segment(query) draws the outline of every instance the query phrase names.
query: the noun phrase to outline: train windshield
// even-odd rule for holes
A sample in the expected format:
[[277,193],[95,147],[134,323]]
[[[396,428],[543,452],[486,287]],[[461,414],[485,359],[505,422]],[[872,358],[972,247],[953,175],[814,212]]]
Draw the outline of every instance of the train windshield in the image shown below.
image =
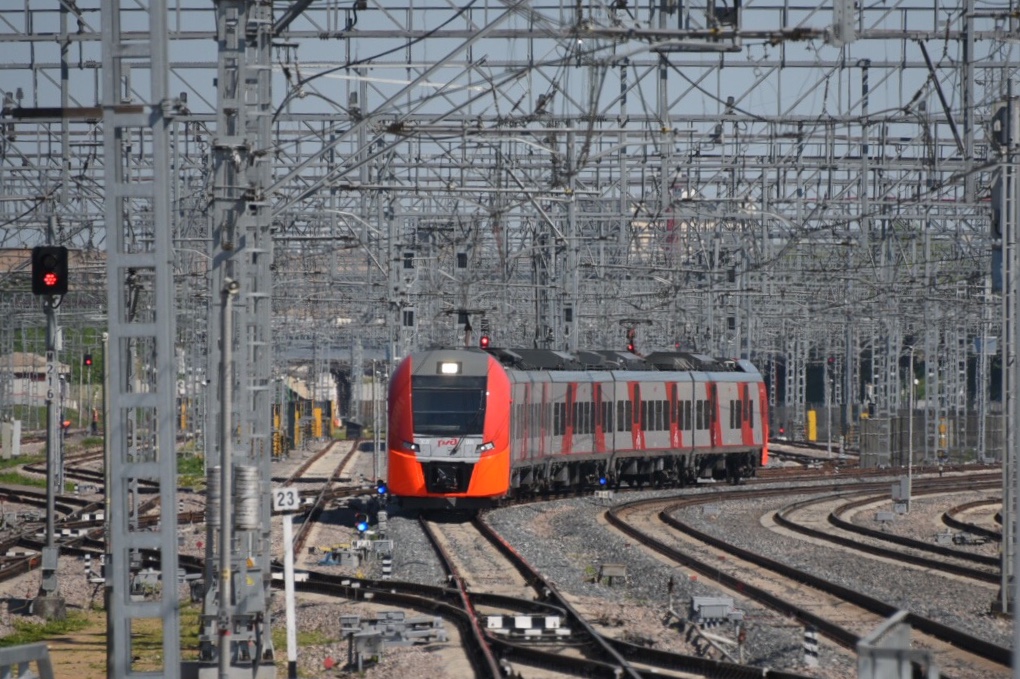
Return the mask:
[[481,435],[483,431],[486,398],[486,377],[475,377],[413,376],[412,381],[412,400],[414,415],[414,433],[418,435],[453,435],[458,436]]

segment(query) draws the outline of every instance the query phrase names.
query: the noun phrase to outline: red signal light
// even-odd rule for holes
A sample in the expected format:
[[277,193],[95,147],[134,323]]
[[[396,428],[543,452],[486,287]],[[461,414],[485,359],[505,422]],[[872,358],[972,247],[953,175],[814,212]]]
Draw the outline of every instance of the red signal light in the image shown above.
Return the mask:
[[38,246],[33,248],[31,260],[32,268],[31,278],[33,294],[54,296],[66,294],[68,290],[68,251],[66,247],[60,246]]
[[486,335],[481,335],[479,342],[480,348],[485,349],[489,348],[490,342],[490,338]]
[[632,343],[628,343],[627,347],[627,351],[633,353],[635,349],[635,345]]

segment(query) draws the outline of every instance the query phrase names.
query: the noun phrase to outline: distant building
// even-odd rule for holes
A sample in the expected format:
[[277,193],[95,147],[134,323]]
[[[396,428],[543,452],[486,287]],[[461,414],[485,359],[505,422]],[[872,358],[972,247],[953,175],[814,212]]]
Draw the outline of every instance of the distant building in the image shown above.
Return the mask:
[[[0,405],[11,405],[42,406],[46,404],[46,359],[44,355],[22,352],[14,352],[7,355],[0,355]],[[58,363],[58,375],[63,378],[64,397],[68,397],[67,388],[70,380],[71,370],[68,364]],[[73,403],[65,400],[65,406],[74,407]]]

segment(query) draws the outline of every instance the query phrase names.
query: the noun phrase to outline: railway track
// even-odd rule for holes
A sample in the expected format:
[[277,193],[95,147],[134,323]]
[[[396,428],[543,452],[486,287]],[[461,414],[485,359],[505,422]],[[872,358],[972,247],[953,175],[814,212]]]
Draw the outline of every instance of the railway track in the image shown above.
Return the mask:
[[[772,557],[741,548],[697,529],[673,516],[679,508],[707,500],[702,498],[648,500],[628,503],[607,511],[607,520],[627,535],[677,563],[724,587],[749,598],[772,610],[815,628],[824,636],[853,651],[861,637],[897,611],[895,607],[793,567]],[[937,662],[953,677],[953,668],[985,667],[992,676],[1005,675],[1011,659],[1009,650],[927,618],[912,614],[907,618],[915,633],[915,646],[937,649]],[[742,497],[746,499],[791,492],[786,489],[781,491],[739,491],[729,494],[733,498]],[[662,536],[663,523],[675,532]]]
[[990,528],[960,519],[962,515],[975,509],[991,506],[999,506],[1003,503],[1001,497],[966,503],[952,508],[943,514],[942,519],[943,523],[950,528],[954,529],[998,543],[1002,541],[1001,526],[1001,512],[996,513],[994,520],[998,528]]
[[[819,513],[813,508],[820,504],[832,502],[832,498],[818,498],[795,503],[775,513],[774,518],[777,524],[800,534],[880,557],[892,559],[937,572],[947,573],[994,585],[1000,582],[1000,559],[870,528],[858,525],[843,517],[860,508],[884,498],[865,493],[861,498],[848,501],[845,495],[835,499],[837,506],[827,513],[824,522],[815,518]],[[937,483],[928,489],[923,482],[916,485],[914,495],[919,496],[945,493],[945,484]],[[967,486],[968,490],[997,489],[999,485],[986,482]],[[865,537],[867,542],[832,532],[831,528],[859,537]],[[889,548],[888,544],[893,544],[901,549]],[[954,493],[965,488],[953,488]],[[803,514],[805,518],[797,518]]]

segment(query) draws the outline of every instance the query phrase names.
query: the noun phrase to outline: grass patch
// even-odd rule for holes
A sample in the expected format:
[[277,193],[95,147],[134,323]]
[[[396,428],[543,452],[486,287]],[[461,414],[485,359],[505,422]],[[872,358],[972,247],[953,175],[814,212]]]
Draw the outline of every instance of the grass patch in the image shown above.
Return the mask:
[[44,641],[53,637],[65,635],[85,629],[91,623],[86,615],[71,611],[64,620],[57,620],[47,621],[42,623],[15,619],[13,623],[15,631],[9,635],[0,639],[0,647],[5,647],[21,645]]
[[37,487],[41,487],[45,488],[47,484],[46,479],[38,478],[28,477],[16,472],[9,471],[0,473],[0,484],[9,485],[16,485]]
[[[338,639],[318,631],[304,631],[298,630],[297,635],[297,644],[299,648],[304,648],[308,646],[316,646],[327,645],[338,641]],[[285,616],[281,616],[281,620],[276,621],[283,624],[278,624],[273,628],[272,633],[273,644],[278,656],[286,660],[286,654],[287,648]]]
[[193,603],[182,604],[180,611],[180,634],[182,654],[182,658],[186,660],[198,660],[200,647],[201,604]]
[[44,463],[46,460],[46,456],[43,454],[40,455],[22,456],[5,460],[0,458],[0,471],[28,464],[35,464]]
[[199,455],[179,455],[177,457],[178,485],[182,487],[201,488],[205,483],[206,479],[204,465],[204,457]]

